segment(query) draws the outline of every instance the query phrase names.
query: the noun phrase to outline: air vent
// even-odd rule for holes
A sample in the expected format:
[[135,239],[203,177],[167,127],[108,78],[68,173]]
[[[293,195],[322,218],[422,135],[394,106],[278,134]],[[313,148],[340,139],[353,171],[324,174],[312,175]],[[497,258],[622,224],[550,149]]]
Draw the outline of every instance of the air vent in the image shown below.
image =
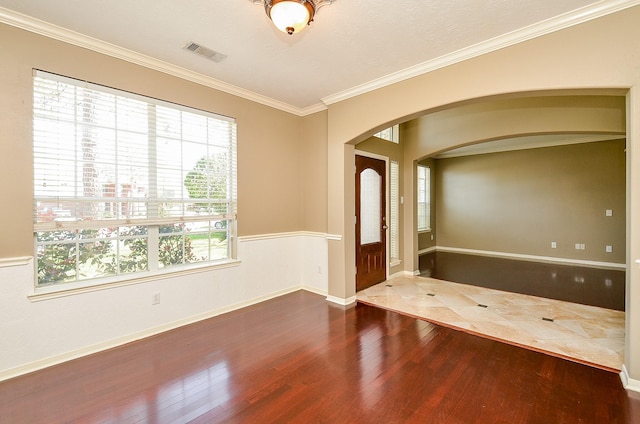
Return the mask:
[[220,62],[228,56],[223,54],[206,47],[194,42],[189,42],[184,48],[184,49],[204,57],[217,63]]

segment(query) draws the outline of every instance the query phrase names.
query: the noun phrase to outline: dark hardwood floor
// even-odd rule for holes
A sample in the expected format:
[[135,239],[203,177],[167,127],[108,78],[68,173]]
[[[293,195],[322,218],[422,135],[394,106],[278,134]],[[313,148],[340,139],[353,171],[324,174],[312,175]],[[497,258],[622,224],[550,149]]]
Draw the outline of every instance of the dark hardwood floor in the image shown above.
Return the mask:
[[603,269],[589,267],[546,263],[446,252],[432,252],[419,256],[419,268],[422,276],[435,278],[453,282],[469,284],[499,290],[524,294],[623,311],[625,307],[625,270]]
[[10,423],[386,423],[640,423],[640,396],[624,390],[617,374],[445,328],[385,310],[359,304],[343,308],[329,303],[321,296],[301,291],[146,339],[0,383],[0,423]]

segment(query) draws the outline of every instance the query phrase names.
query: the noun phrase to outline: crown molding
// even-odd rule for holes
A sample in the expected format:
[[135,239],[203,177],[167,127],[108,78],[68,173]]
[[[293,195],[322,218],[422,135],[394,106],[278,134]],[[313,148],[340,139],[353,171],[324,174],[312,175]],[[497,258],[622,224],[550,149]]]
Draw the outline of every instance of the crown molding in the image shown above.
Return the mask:
[[327,105],[323,103],[319,103],[303,108],[297,109],[297,114],[300,116],[305,116],[313,114],[328,109]]
[[457,63],[519,43],[638,5],[640,0],[604,0],[594,4],[509,33],[388,75],[323,98],[322,102],[303,108],[297,107],[216,79],[118,46],[5,8],[0,7],[0,22],[12,26],[60,41],[113,57],[208,87],[298,116],[305,116],[327,109],[329,105],[433,71]]
[[324,104],[329,105],[409,79],[427,73],[526,41],[620,11],[640,4],[640,0],[604,0],[596,3],[555,17],[459,50],[455,52],[422,63],[354,87],[321,99]]
[[[133,51],[35,18],[4,8],[0,6],[0,22],[12,26],[34,33],[116,58],[208,87],[286,112],[301,116],[308,109],[302,109],[216,79]],[[313,113],[318,106],[307,108]],[[320,106],[326,109],[325,105]]]

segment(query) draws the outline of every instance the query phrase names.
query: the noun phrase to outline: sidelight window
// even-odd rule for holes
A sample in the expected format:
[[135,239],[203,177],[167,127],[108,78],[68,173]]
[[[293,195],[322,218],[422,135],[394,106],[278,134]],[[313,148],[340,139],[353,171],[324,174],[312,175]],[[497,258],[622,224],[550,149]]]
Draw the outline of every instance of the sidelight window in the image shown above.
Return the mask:
[[390,163],[390,196],[389,200],[390,206],[390,217],[389,221],[390,233],[390,259],[392,263],[399,263],[400,253],[399,244],[400,246],[399,229],[399,208],[400,204],[399,199],[399,162],[392,160]]
[[417,211],[418,231],[430,231],[430,212],[431,207],[430,202],[430,168],[422,165],[417,165]]

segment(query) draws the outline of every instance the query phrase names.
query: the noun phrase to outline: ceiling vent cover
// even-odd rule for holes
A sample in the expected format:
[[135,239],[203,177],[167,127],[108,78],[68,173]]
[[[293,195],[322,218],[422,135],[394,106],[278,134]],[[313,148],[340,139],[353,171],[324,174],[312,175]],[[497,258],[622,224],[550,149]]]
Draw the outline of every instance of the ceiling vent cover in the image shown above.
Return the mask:
[[217,63],[220,62],[228,56],[218,52],[191,41],[183,48],[187,50],[204,57]]

